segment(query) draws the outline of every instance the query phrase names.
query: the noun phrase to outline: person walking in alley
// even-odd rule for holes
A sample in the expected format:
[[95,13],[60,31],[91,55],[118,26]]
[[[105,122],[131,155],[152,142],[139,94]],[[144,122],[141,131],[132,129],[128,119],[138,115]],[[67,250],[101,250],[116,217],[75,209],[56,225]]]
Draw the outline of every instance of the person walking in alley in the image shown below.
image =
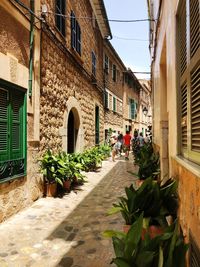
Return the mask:
[[143,134],[141,131],[138,138],[138,143],[140,148],[144,146],[145,141],[144,140]]
[[112,147],[112,161],[114,162],[115,161],[115,157],[120,151],[121,146],[121,142],[119,141],[118,137],[115,136],[113,137],[114,139]]
[[124,143],[125,155],[125,160],[129,160],[129,155],[131,140],[131,136],[129,131],[126,131],[126,134],[123,138]]
[[119,130],[118,135],[118,141],[119,141],[121,145],[119,150],[120,156],[121,156],[123,145],[123,135]]

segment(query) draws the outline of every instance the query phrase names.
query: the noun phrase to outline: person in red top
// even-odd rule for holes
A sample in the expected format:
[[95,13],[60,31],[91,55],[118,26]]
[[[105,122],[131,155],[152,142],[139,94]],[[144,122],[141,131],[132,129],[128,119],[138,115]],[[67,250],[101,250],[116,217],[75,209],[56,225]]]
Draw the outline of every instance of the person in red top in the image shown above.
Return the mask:
[[131,140],[131,136],[129,131],[126,131],[126,135],[123,137],[125,152],[125,159],[128,160],[129,159],[129,155]]

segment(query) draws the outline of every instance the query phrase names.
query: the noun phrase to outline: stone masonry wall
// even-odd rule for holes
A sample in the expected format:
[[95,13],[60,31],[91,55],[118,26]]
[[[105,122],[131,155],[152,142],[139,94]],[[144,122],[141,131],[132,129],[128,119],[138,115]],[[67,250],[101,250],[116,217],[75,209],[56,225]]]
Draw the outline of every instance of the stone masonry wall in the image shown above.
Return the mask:
[[110,110],[106,111],[105,112],[105,124],[107,129],[109,128],[113,128],[111,129],[118,131],[122,131],[123,127],[123,119],[122,115],[121,115]]
[[64,114],[67,109],[67,101],[70,96],[74,96],[79,102],[81,109],[81,114],[79,114],[83,120],[84,139],[86,147],[94,145],[95,137],[95,103],[100,107],[100,140],[103,141],[103,99],[102,94],[91,82],[83,73],[82,71],[77,69],[76,67],[65,55],[49,38],[46,34],[43,34],[42,57],[42,79],[41,102],[40,100],[41,108],[41,145],[40,149],[43,151],[49,147],[54,150],[62,150],[62,138],[59,132],[59,128],[63,127],[64,119]]
[[[21,22],[4,9],[3,3],[0,3],[0,69],[0,76],[2,79],[24,87],[26,89],[28,89],[28,73],[29,51],[29,32]],[[27,176],[16,179],[8,182],[0,183],[0,222],[5,220],[22,209],[30,205],[34,201],[42,195],[42,189],[41,176],[38,170],[38,151],[37,147],[28,146],[27,165]],[[28,133],[31,133],[27,140],[33,139],[32,135],[33,129],[33,122],[27,117],[28,121],[27,126]],[[16,9],[10,4],[11,14]],[[13,65],[12,63],[11,59],[13,59]]]

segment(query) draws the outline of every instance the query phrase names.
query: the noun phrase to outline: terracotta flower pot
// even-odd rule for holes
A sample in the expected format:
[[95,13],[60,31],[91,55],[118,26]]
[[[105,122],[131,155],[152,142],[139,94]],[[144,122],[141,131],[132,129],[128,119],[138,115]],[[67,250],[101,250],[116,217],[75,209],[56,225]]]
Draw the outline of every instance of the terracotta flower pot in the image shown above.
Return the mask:
[[55,197],[57,193],[57,183],[45,183],[44,188],[45,196],[50,197]]
[[[149,225],[148,232],[148,233],[151,239],[152,239],[161,234],[164,232],[162,227],[156,225],[155,227],[155,225],[151,225],[150,227]],[[147,230],[143,228],[142,233],[142,238],[144,241],[144,237],[147,231]]]
[[63,182],[63,187],[65,190],[70,191],[71,183],[71,181],[69,180],[67,180]]
[[[148,232],[149,234],[151,239],[152,239],[158,235],[162,234],[163,233],[163,229],[159,226],[151,225],[150,227],[149,225]],[[123,225],[123,231],[124,233],[128,233],[129,229],[130,229],[131,225]],[[141,237],[143,241],[144,239],[145,235],[147,232],[147,231],[144,227],[142,230]]]
[[123,231],[124,233],[128,233],[129,229],[130,229],[131,225],[123,225]]

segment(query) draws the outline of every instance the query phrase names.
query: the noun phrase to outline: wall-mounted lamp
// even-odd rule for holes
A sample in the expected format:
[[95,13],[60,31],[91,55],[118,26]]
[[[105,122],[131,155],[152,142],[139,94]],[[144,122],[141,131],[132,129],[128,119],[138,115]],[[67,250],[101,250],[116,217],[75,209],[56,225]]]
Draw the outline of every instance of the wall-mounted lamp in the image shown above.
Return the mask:
[[148,110],[145,106],[143,109],[143,114],[146,116],[148,112]]
[[43,4],[41,10],[41,14],[43,17],[47,17],[46,16],[48,12],[48,9],[46,4]]

